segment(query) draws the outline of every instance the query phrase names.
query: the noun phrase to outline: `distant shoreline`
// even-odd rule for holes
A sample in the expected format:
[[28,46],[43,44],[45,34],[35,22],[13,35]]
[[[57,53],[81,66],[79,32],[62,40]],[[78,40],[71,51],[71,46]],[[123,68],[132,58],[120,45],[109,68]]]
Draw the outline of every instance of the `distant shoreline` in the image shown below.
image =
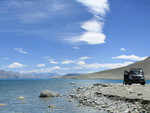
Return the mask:
[[[123,79],[119,79],[111,78],[58,78],[59,79],[69,79],[82,80],[122,80],[123,82]],[[146,82],[148,80],[149,82],[150,79],[146,79]],[[56,78],[56,79],[57,79],[57,78]]]

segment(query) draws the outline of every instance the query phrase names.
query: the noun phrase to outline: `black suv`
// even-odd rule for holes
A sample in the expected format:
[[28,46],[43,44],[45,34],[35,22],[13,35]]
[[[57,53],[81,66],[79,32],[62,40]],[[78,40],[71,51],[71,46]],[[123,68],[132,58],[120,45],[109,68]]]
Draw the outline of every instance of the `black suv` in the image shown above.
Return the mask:
[[132,68],[134,69],[130,69],[130,71],[124,71],[124,79],[123,84],[127,85],[127,84],[131,85],[133,83],[140,83],[141,85],[145,85],[145,83],[144,72],[142,68]]

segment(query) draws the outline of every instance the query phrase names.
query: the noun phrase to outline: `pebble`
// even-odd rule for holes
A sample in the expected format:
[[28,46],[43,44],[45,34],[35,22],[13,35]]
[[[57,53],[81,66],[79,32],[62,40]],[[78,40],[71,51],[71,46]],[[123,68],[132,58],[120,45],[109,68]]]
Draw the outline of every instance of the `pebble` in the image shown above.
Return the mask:
[[0,104],[0,107],[5,106],[7,105],[5,104]]
[[23,96],[19,96],[18,99],[20,100],[24,100],[24,97]]
[[[106,111],[109,113],[150,113],[148,110],[147,111],[145,110],[148,109],[148,106],[150,107],[150,102],[148,103],[149,105],[148,104],[144,109],[142,103],[137,101],[137,97],[139,96],[143,96],[143,93],[134,91],[136,90],[133,89],[135,88],[131,88],[132,86],[125,86],[118,84],[119,85],[108,84],[104,84],[99,83],[95,84],[90,87],[86,87],[78,88],[71,93],[70,95],[71,99],[76,99],[81,105],[85,105],[91,107],[92,107],[101,111]],[[136,86],[135,84],[133,87],[137,87],[136,88],[140,87],[140,85]],[[119,95],[124,95],[121,97],[117,95]],[[116,91],[115,93],[112,91]],[[130,98],[127,98],[129,96]],[[133,98],[131,98],[131,97],[133,96]],[[129,95],[133,95],[131,96]],[[140,97],[139,99],[141,99]],[[115,89],[112,89],[113,88]],[[134,96],[135,95],[135,98]]]

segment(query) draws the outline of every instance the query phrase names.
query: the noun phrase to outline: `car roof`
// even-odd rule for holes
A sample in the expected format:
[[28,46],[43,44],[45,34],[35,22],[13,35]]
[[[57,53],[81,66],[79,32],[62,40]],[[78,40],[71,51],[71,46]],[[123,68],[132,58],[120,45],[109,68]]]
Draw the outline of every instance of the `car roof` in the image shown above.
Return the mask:
[[130,71],[137,71],[142,70],[143,72],[143,69],[141,68],[131,68]]

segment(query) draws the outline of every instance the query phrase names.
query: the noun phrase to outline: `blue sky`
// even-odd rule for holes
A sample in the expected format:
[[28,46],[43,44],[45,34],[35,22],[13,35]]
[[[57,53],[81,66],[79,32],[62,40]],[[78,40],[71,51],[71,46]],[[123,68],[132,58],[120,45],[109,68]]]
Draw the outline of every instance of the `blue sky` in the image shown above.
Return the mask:
[[1,0],[0,4],[0,69],[14,71],[18,71],[24,73],[29,73],[34,72],[41,73],[54,72],[62,74],[69,73],[83,73],[92,72],[124,66],[128,65],[136,61],[144,60],[149,55],[148,50],[149,52],[150,33],[149,31],[150,27],[150,6],[150,1],[146,0],[139,1],[135,0],[63,0]]

